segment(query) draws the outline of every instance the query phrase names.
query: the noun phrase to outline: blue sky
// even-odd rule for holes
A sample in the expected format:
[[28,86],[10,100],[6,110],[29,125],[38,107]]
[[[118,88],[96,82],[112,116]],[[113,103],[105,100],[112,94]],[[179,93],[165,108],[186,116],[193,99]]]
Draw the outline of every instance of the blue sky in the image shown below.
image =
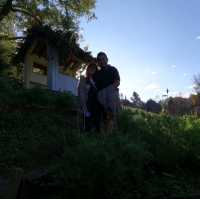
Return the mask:
[[167,88],[169,89],[170,95],[174,96],[178,95],[187,96],[192,92],[193,78],[194,74],[200,73],[200,0],[110,0],[97,0],[95,12],[98,19],[88,22],[84,18],[81,21],[82,32],[84,39],[80,45],[87,46],[94,56],[100,51],[105,51],[108,55],[110,64],[117,67],[121,76],[121,82],[120,91],[128,97],[131,97],[133,91],[138,92],[142,99],[146,100],[150,98],[157,99],[161,99]]

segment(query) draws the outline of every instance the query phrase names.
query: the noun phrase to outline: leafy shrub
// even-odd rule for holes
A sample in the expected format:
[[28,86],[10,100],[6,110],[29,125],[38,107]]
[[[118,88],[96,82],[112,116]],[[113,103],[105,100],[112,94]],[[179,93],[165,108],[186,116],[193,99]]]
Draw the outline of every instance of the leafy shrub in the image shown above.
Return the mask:
[[84,195],[85,198],[124,198],[125,195],[135,190],[136,191],[138,187],[142,186],[144,180],[145,174],[144,168],[146,163],[148,163],[151,158],[151,154],[145,149],[145,145],[140,144],[128,138],[130,136],[117,136],[116,134],[115,138],[96,137],[92,136],[81,136],[80,141],[77,145],[65,148],[63,167],[64,175],[66,182],[68,194],[75,198],[80,198]]
[[198,190],[199,183],[200,149],[200,119],[193,117],[173,117],[163,114],[154,114],[135,109],[122,111],[119,116],[119,130],[113,134],[105,136],[96,134],[85,134],[81,132],[76,128],[72,129],[68,123],[75,123],[76,119],[74,115],[68,113],[68,110],[76,106],[76,99],[72,96],[66,93],[60,94],[38,88],[27,90],[13,82],[0,80],[0,107],[5,109],[0,115],[0,172],[2,167],[17,167],[23,168],[27,172],[35,168],[45,167],[52,173],[63,178],[65,183],[65,193],[67,197],[78,198],[113,198],[117,199],[142,198],[154,198],[152,197],[164,198],[170,195]]
[[3,78],[0,78],[0,108],[5,107],[9,107],[10,109],[31,107],[40,108],[40,107],[56,109],[67,110],[75,108],[77,106],[77,102],[76,97],[67,92],[65,93],[55,92],[37,87],[30,89],[26,89],[22,87],[22,84],[20,87],[20,83],[15,80],[11,80]]

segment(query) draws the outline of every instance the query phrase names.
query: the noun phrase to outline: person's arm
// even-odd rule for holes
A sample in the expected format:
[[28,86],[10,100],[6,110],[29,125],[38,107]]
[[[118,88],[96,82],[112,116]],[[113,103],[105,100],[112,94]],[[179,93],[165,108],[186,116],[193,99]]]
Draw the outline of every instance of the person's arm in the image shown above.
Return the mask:
[[114,79],[113,86],[117,88],[118,88],[120,84],[120,76],[118,71],[115,67],[113,72],[115,73],[113,73]]
[[88,112],[86,102],[87,104],[87,95],[85,85],[86,81],[85,83],[85,79],[82,75],[80,78],[80,81],[78,87],[78,95],[81,107],[84,113],[87,113]]
[[115,80],[113,84],[114,87],[118,88],[120,85],[120,80]]

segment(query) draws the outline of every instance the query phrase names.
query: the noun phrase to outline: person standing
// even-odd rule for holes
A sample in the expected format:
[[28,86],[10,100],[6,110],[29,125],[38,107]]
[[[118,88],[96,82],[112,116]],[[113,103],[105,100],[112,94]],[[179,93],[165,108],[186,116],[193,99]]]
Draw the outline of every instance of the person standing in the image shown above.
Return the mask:
[[98,129],[98,127],[95,121],[95,115],[97,107],[97,89],[95,83],[93,79],[93,75],[95,74],[97,70],[97,65],[94,63],[90,63],[92,64],[89,64],[86,70],[86,75],[80,77],[80,80],[78,88],[78,95],[82,112],[83,112],[84,118],[84,130],[87,131],[87,132],[92,130],[93,129]]
[[[102,52],[99,52],[97,56],[97,62],[100,69],[94,75],[94,79],[96,87],[98,92],[97,97],[99,105],[99,112],[96,114],[99,114],[99,118],[103,118],[103,123],[105,127],[104,130],[107,131],[108,129],[112,129],[112,124],[116,117],[115,117],[120,108],[119,94],[119,90],[118,88],[120,84],[120,76],[118,70],[114,67],[108,64],[108,59],[106,53]],[[101,120],[98,121],[101,122]]]

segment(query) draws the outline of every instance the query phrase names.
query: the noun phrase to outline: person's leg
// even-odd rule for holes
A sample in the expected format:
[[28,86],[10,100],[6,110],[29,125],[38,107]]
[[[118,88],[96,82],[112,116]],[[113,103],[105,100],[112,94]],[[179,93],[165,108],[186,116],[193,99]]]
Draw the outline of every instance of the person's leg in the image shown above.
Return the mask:
[[109,134],[113,132],[113,124],[114,126],[113,121],[113,115],[112,111],[108,110],[106,111],[104,111],[103,116],[103,126],[102,133],[107,134]]
[[93,125],[95,130],[99,133],[100,133],[102,120],[103,116],[101,115],[103,115],[103,111],[101,110],[103,110],[101,105],[97,102],[94,107],[93,112]]
[[91,123],[91,117],[85,117],[85,129],[83,129],[87,132],[91,131],[92,128]]

